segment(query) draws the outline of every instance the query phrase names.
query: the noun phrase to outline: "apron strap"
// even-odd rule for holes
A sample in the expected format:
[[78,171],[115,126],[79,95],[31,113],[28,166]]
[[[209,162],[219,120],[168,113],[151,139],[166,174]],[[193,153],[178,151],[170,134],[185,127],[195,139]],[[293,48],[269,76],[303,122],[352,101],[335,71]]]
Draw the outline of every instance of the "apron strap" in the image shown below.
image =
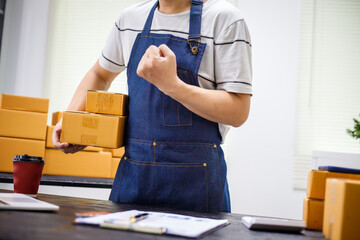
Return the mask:
[[158,1],[157,1],[152,8],[147,18],[146,22],[142,31],[142,35],[148,35],[150,32],[152,22],[154,13],[159,3]]
[[[197,54],[198,52],[198,48],[200,43],[201,35],[201,20],[202,16],[203,0],[192,0],[191,5],[190,14],[188,43],[193,54]],[[158,1],[157,1],[152,8],[147,18],[146,22],[142,31],[142,35],[148,35],[150,32],[153,16],[156,9],[159,3]]]
[[188,37],[189,41],[194,40],[200,40],[201,35],[201,21],[202,13],[203,1],[201,0],[192,0],[192,3],[190,13],[189,35]]
[[188,42],[190,46],[190,48],[193,54],[197,54],[198,53],[198,49],[201,37],[201,22],[202,16],[203,0],[192,0],[191,8],[190,13],[190,18],[189,31]]

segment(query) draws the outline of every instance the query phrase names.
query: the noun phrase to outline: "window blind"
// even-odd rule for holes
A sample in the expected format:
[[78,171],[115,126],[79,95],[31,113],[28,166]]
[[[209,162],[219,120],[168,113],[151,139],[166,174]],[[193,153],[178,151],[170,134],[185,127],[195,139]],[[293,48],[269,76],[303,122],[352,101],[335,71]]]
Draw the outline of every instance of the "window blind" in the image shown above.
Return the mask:
[[299,68],[297,90],[296,129],[294,173],[294,188],[302,189],[306,188],[307,175],[312,165],[312,151],[319,151],[345,153],[360,153],[360,142],[353,139],[346,133],[346,129],[353,127],[353,118],[359,118],[360,108],[360,1],[356,0],[303,0],[300,33],[300,43]]
[[[125,8],[142,0],[117,1],[119,0],[79,0],[75,1],[69,0],[51,0],[50,7],[47,49],[47,60],[45,77],[44,96],[50,99],[49,113],[66,110],[78,85],[87,72],[97,60],[100,55],[108,35],[116,20]],[[114,81],[109,91],[114,92],[127,93],[126,74],[122,72]]]

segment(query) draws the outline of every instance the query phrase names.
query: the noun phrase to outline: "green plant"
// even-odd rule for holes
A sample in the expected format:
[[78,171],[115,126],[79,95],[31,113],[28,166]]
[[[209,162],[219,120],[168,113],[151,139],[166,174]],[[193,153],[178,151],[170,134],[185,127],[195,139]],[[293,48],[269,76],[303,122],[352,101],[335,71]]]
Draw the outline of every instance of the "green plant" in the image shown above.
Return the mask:
[[[353,118],[354,124],[354,130],[348,129],[346,130],[349,135],[356,139],[359,139],[360,137],[360,121],[355,118]],[[360,114],[359,115],[360,117]]]

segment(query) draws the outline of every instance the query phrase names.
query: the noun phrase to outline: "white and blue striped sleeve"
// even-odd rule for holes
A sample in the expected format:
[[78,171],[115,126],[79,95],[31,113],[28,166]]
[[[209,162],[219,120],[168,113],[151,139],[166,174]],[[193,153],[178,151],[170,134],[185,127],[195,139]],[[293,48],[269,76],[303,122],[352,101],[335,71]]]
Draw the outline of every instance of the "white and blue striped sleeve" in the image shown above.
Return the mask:
[[99,58],[99,62],[101,66],[102,67],[107,70],[113,72],[117,72],[117,73],[121,72],[126,68],[125,65],[122,46],[121,35],[120,31],[119,30],[120,17],[115,23],[106,41],[106,43]]
[[238,93],[251,94],[252,96],[252,64],[251,41],[247,26],[244,20],[240,19],[231,24],[231,25],[222,31],[214,40],[214,54],[215,72],[216,88],[230,92]]

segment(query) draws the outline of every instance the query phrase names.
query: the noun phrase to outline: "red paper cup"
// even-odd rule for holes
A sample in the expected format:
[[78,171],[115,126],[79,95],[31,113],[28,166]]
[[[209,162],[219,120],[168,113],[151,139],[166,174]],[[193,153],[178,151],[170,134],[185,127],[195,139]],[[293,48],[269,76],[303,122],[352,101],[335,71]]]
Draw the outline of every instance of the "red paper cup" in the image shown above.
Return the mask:
[[26,155],[15,155],[15,158],[13,160],[13,175],[14,193],[21,193],[26,194],[32,196],[36,196],[37,194],[40,183],[42,172],[43,167],[45,162],[43,161],[42,157],[29,156],[25,154]]

